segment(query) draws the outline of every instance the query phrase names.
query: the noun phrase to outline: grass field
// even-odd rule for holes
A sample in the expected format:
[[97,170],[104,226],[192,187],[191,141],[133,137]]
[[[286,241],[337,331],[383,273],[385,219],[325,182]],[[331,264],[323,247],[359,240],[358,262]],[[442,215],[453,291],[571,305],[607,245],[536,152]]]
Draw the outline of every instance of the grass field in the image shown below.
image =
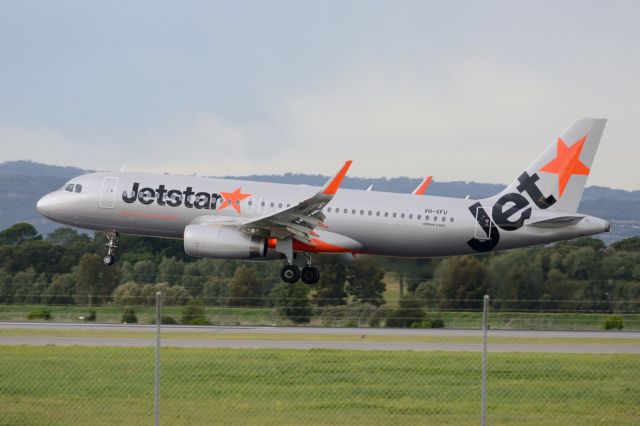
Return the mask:
[[[356,342],[411,343],[446,343],[479,344],[483,341],[481,337],[448,335],[395,335],[321,334],[312,333],[306,334],[288,333],[284,332],[276,333],[271,331],[267,333],[234,332],[230,330],[209,330],[193,327],[188,331],[173,331],[169,329],[164,329],[161,335],[163,339],[197,339],[220,340],[255,340],[278,341],[305,341]],[[85,337],[94,338],[138,338],[155,339],[155,332],[151,331],[108,330],[48,329],[37,329],[7,328],[0,330],[0,337],[6,336],[13,337],[70,337],[81,338]],[[499,337],[489,336],[489,344],[536,344],[609,345],[640,345],[640,338],[624,338],[538,337]]]
[[[437,352],[432,353],[322,350],[255,350],[162,348],[161,423],[169,425],[218,424],[314,425],[391,424],[479,424],[481,354]],[[39,347],[1,347],[0,354],[0,425],[151,424],[153,417],[153,350],[149,348]],[[489,423],[494,424],[637,424],[640,417],[640,358],[632,355],[491,354],[489,380]]]
[[[598,313],[552,312],[512,312],[496,311],[490,313],[490,326],[495,329],[526,329],[599,330],[603,328],[603,324],[610,314]],[[290,325],[287,320],[279,317],[272,308],[259,308],[207,307],[206,312],[207,318],[213,325]],[[481,328],[482,320],[482,312],[464,311],[436,311],[429,314],[443,319],[447,328]],[[89,307],[71,306],[49,306],[54,321],[81,322],[80,317],[86,317],[89,312]],[[315,326],[368,326],[366,318],[349,318],[347,309],[339,318],[313,318],[310,325]],[[26,321],[28,313],[37,306],[21,305],[0,305],[0,321]],[[124,308],[112,306],[95,307],[98,322],[119,323]],[[640,330],[640,314],[623,314],[624,330]],[[139,323],[150,323],[155,316],[153,307],[135,307]],[[162,315],[170,315],[179,321],[182,311],[182,307],[162,307]]]

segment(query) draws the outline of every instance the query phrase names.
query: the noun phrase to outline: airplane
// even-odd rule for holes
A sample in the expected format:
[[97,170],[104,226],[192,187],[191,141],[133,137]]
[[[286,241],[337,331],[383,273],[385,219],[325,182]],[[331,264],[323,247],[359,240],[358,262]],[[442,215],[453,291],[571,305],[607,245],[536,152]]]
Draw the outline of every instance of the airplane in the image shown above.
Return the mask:
[[[579,213],[577,209],[606,123],[605,119],[581,118],[569,125],[510,185],[494,196],[478,200],[421,195],[428,185],[428,178],[411,194],[344,189],[340,186],[351,164],[349,160],[320,188],[304,185],[278,184],[228,179],[131,172],[103,172],[87,174],[71,179],[60,189],[44,196],[36,203],[39,213],[53,221],[77,227],[105,232],[107,237],[104,265],[114,264],[119,234],[182,239],[185,252],[191,256],[225,259],[263,260],[285,260],[280,273],[283,282],[294,283],[301,279],[306,285],[318,282],[321,273],[312,264],[311,255],[317,253],[340,253],[422,258],[476,254],[555,242],[610,231],[610,224],[605,220]],[[303,263],[302,269],[295,263]]]

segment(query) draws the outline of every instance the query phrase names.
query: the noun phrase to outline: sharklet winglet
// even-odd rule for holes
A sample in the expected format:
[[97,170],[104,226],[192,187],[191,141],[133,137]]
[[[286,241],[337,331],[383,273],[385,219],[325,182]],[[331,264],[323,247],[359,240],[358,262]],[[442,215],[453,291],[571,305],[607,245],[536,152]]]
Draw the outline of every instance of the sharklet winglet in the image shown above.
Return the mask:
[[335,195],[341,184],[348,170],[352,163],[352,161],[348,159],[345,163],[335,176],[328,181],[322,189],[321,193],[325,195]]

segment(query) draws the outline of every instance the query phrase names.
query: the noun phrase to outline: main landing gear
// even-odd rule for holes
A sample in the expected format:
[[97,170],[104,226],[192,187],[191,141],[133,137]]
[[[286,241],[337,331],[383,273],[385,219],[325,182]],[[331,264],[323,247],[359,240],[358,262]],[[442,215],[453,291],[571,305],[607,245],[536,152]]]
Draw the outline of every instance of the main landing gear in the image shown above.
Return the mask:
[[117,247],[118,242],[119,238],[119,234],[114,231],[106,233],[107,241],[106,245],[107,249],[107,253],[102,259],[103,264],[106,266],[110,266],[115,263],[115,259],[114,254]]
[[281,278],[284,282],[293,284],[297,282],[301,279],[303,283],[310,285],[317,283],[319,281],[320,275],[319,270],[311,265],[311,259],[310,254],[304,253],[307,263],[307,265],[300,270],[294,263],[286,263],[281,270]]

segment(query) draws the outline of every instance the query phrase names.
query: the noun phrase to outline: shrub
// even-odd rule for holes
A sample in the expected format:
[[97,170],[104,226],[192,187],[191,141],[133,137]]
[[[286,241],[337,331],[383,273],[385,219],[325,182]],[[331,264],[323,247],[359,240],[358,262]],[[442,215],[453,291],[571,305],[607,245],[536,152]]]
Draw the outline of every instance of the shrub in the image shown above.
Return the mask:
[[27,316],[28,320],[38,319],[51,320],[52,316],[50,310],[46,308],[35,308],[30,311]]
[[376,309],[376,310],[372,312],[367,321],[369,327],[380,327],[381,323],[385,318],[385,313],[383,309]]
[[124,323],[137,323],[137,317],[133,308],[126,308],[123,313],[121,318],[121,322]]
[[90,312],[89,313],[86,318],[85,316],[85,321],[95,322],[97,318],[97,314],[96,310],[92,309],[88,311]]
[[201,300],[197,299],[192,299],[182,310],[181,323],[189,325],[204,325],[208,324],[205,313],[205,309]]
[[271,303],[276,309],[279,315],[287,318],[293,322],[298,324],[309,323],[312,315],[312,310],[308,296],[310,290],[308,285],[301,283],[289,284],[285,283],[281,283],[272,290],[270,294],[270,299]]
[[612,315],[608,317],[607,317],[603,325],[604,329],[609,330],[615,329],[620,330],[624,329],[623,318],[621,315]]
[[444,328],[445,326],[444,320],[440,318],[436,318],[431,320],[431,328]]
[[390,313],[385,322],[385,326],[390,327],[413,327],[414,323],[420,323],[424,320],[426,315],[423,309],[420,301],[409,298],[404,298],[399,301],[400,307]]
[[352,319],[351,319],[344,322],[343,327],[352,328],[357,328],[358,326],[358,322]]
[[208,320],[204,317],[198,317],[191,319],[188,323],[188,325],[209,325],[209,324]]
[[423,320],[419,322],[415,322],[411,324],[411,328],[433,328],[432,322],[429,320]]
[[[166,325],[173,325],[178,324],[177,320],[173,317],[169,315],[161,315],[160,322],[161,324]],[[151,320],[151,324],[156,324],[156,320],[155,317]]]

